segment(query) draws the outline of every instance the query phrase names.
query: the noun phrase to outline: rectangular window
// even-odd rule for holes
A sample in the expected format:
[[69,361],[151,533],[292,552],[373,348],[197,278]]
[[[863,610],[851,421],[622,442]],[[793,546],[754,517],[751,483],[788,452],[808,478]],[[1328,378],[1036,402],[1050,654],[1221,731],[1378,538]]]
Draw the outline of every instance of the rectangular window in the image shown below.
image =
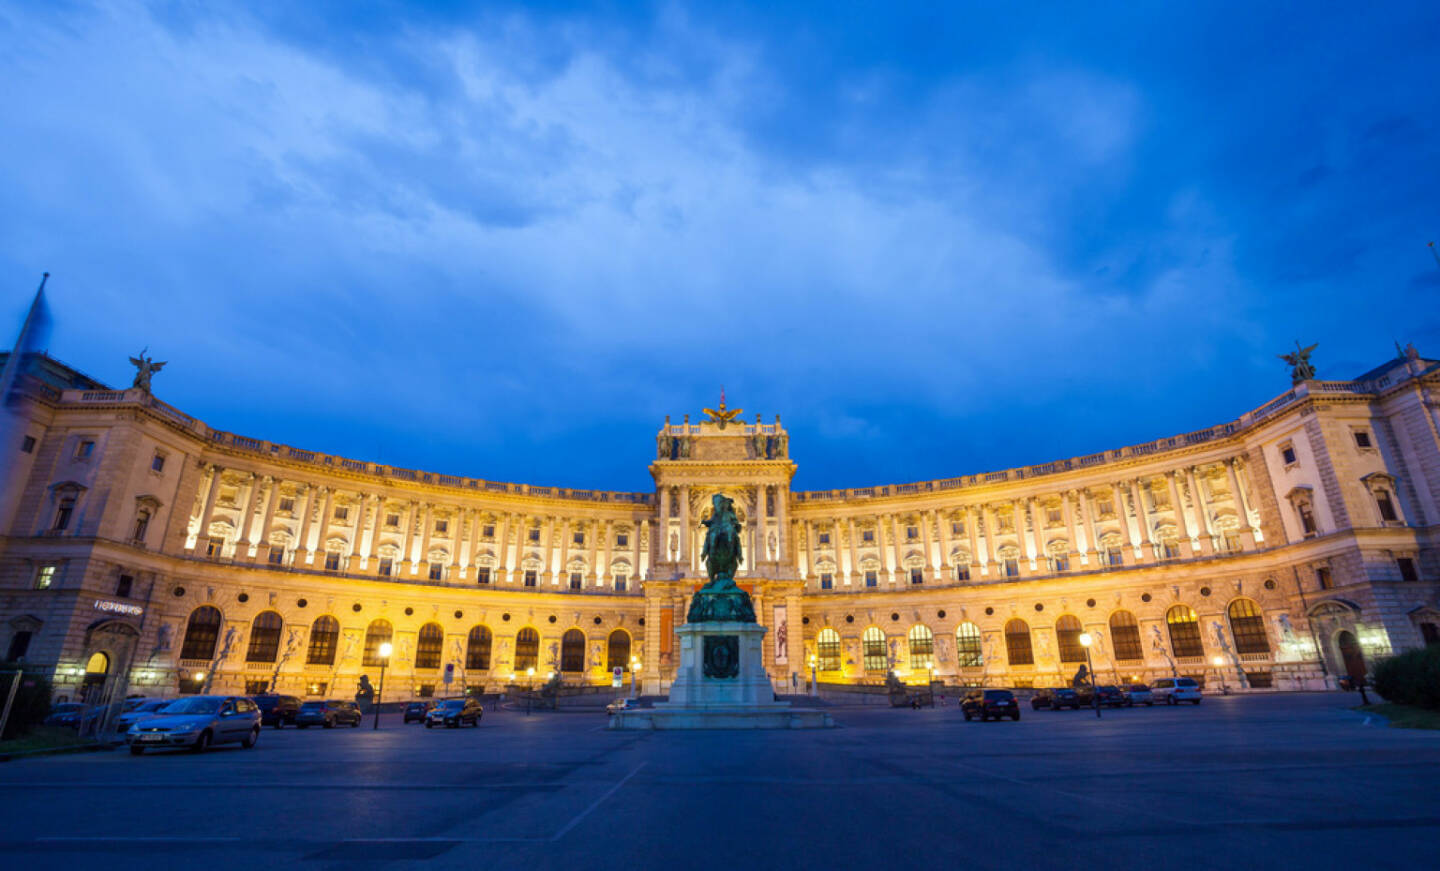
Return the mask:
[[278,510],[284,512],[292,512],[293,514],[295,502],[293,497],[281,497],[278,506]]
[[268,562],[273,565],[283,565],[285,557],[285,548],[280,546],[272,546],[268,555]]
[[152,458],[151,470],[154,472],[159,473],[163,472],[166,458],[164,454],[156,452]]
[[131,596],[133,585],[133,576],[126,574],[120,574],[117,580],[115,594],[118,597],[122,597],[127,598]]
[[12,636],[6,659],[7,662],[17,662],[23,660],[27,652],[32,636],[32,632],[27,630],[15,632]]
[[21,451],[27,453],[32,453],[36,444],[36,439],[32,436],[27,435],[23,437],[22,442]]
[[528,570],[524,572],[524,586],[529,587],[536,587],[538,582],[537,572],[533,570]]
[[437,563],[432,563],[429,567],[428,574],[429,580],[444,580],[444,568],[443,564]]
[[1019,574],[1017,558],[1008,558],[1003,560],[1003,572],[1006,577],[1015,577]]
[[924,578],[923,569],[919,568],[914,568],[910,570],[910,581],[912,585],[918,585],[923,584]]
[[585,541],[585,532],[574,532],[572,538],[572,543],[575,545],[584,545]]
[[830,544],[831,538],[830,533],[818,533],[818,543],[822,545],[826,545]]
[[824,590],[828,590],[833,588],[833,575],[829,573],[822,573],[819,578],[820,588]]
[[218,558],[223,554],[224,538],[208,538],[206,541],[206,547],[205,556],[212,558]]
[[538,543],[540,540],[540,528],[533,528],[528,531],[528,538],[531,543]]
[[90,458],[93,452],[96,443],[92,440],[81,440],[77,446],[75,457],[78,460],[84,460]]
[[325,557],[325,561],[324,566],[327,571],[338,571],[340,568],[340,554],[336,552],[328,552]]
[[400,515],[396,513],[388,513],[386,516],[385,523],[388,528],[398,528],[400,521]]
[[57,570],[57,566],[53,565],[44,565],[38,569],[35,582],[35,589],[47,589],[51,587],[54,581]]
[[137,542],[143,543],[148,529],[148,525],[150,518],[150,510],[143,508],[137,512],[135,526],[133,532],[132,539]]
[[1287,444],[1282,446],[1280,450],[1283,462],[1287,467],[1297,463],[1297,456],[1293,445]]
[[867,529],[862,531],[862,541],[868,543],[875,541],[875,534],[873,530]]
[[336,506],[334,510],[334,519],[338,521],[345,521],[348,517],[348,506]]
[[488,585],[491,581],[490,569],[487,567],[477,567],[476,580],[477,584],[482,585]]
[[1317,530],[1312,511],[1308,504],[1302,503],[1297,506],[1297,510],[1301,524],[1303,533],[1305,537],[1315,536]]
[[1222,548],[1224,553],[1239,553],[1241,549],[1241,543],[1239,534],[1234,532],[1225,532],[1222,538]]
[[436,521],[435,528],[436,534],[446,534],[448,531],[448,520],[441,519]]
[[378,561],[378,575],[387,577],[393,574],[393,558],[382,557]]
[[1062,573],[1068,571],[1068,556],[1053,556],[1050,558],[1051,570],[1054,573]]
[[919,531],[917,526],[906,526],[906,534],[907,540],[915,540],[919,538]]
[[435,688],[433,684],[421,684],[419,690],[419,697],[424,698],[433,698]]
[[1162,559],[1176,559],[1180,557],[1180,552],[1177,541],[1167,541],[1162,543]]
[[482,537],[488,539],[493,539],[495,535],[495,526],[492,524],[485,524],[482,528]]
[[966,530],[964,521],[953,521],[951,527],[952,535],[964,535]]
[[247,679],[245,682],[245,691],[246,695],[256,695],[265,694],[269,688],[269,680],[265,679]]
[[1047,523],[1052,525],[1061,523],[1063,518],[1062,509],[1060,508],[1049,508],[1047,511]]
[[616,546],[621,548],[628,547],[628,533],[618,533],[616,536]]
[[1395,559],[1400,572],[1402,581],[1412,582],[1418,580],[1418,574],[1416,568],[1414,559],[1410,557],[1402,557]]
[[1096,510],[1101,515],[1110,515],[1114,513],[1113,504],[1111,500],[1106,499],[1097,501]]
[[1389,492],[1385,490],[1378,490],[1376,494],[1377,505],[1381,519],[1385,522],[1394,522],[1399,519]]
[[73,496],[66,496],[61,499],[58,505],[53,526],[53,531],[63,531],[67,529],[73,515],[76,501]]
[[328,692],[328,682],[320,681],[312,681],[306,683],[306,695],[311,696],[325,696]]
[[1318,586],[1320,590],[1328,590],[1333,588],[1333,583],[1331,569],[1327,567],[1319,567],[1315,569]]
[[876,587],[878,584],[878,573],[872,570],[864,572],[865,584],[866,587]]
[[624,575],[616,575],[614,581],[614,587],[615,591],[620,592],[626,591],[628,580],[628,576]]
[[583,583],[583,578],[581,573],[573,572],[569,576],[569,589],[574,590],[578,590],[582,589]]
[[968,565],[957,565],[955,568],[955,579],[958,581],[969,581],[971,577],[970,573],[970,569]]
[[1372,447],[1370,435],[1367,431],[1361,430],[1355,430],[1354,435],[1355,444],[1358,448],[1367,449]]

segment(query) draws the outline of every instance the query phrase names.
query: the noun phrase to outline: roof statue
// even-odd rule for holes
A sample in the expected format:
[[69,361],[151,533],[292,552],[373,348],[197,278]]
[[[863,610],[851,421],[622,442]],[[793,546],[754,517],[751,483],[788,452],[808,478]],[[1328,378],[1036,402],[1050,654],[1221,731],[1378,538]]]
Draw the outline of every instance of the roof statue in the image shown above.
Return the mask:
[[145,356],[148,346],[137,356],[129,358],[130,363],[138,369],[131,387],[143,389],[147,393],[151,391],[151,376],[158,372],[166,365],[166,361],[156,362],[150,357]]
[[721,493],[712,496],[713,514],[702,522],[707,528],[701,558],[705,561],[709,582],[698,589],[692,599],[687,618],[690,623],[715,621],[756,622],[753,604],[748,593],[736,585],[733,578],[743,558],[741,526],[735,513],[733,500]]
[[1291,366],[1292,384],[1298,384],[1304,381],[1314,379],[1316,372],[1314,367],[1309,361],[1309,357],[1318,345],[1318,343],[1303,348],[1296,340],[1296,352],[1277,356]]
[[716,424],[722,430],[742,413],[744,409],[731,409],[727,410],[723,385],[721,391],[721,396],[718,410],[706,408],[702,411],[707,415],[708,421]]

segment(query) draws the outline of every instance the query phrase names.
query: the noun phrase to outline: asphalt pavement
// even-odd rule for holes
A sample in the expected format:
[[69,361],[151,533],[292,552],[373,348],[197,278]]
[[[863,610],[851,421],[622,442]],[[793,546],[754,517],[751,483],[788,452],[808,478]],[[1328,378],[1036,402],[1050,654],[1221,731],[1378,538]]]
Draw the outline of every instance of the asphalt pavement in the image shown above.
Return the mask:
[[1440,733],[1393,729],[1351,710],[1353,694],[1208,697],[1199,707],[1053,712],[1024,710],[1020,722],[963,723],[955,706],[921,710],[833,707],[839,728],[824,731],[647,733],[606,731],[604,714],[488,712],[479,728],[429,730],[387,714],[379,729],[266,730],[256,748],[218,747],[204,754],[115,752],[17,760],[0,766],[0,854],[9,868],[252,868],[294,863],[303,868],[672,868],[1119,867],[1170,868],[1305,867],[1432,868],[1440,829]]

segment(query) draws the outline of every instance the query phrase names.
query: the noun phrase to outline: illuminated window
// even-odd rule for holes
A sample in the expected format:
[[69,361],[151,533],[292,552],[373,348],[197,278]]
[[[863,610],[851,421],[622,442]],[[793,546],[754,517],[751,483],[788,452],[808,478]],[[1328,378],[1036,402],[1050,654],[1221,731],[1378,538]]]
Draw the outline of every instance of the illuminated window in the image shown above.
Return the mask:
[[281,616],[273,611],[265,611],[255,617],[252,624],[246,658],[246,662],[274,662],[277,657],[283,623]]
[[518,632],[515,643],[515,660],[514,667],[517,672],[523,672],[537,665],[539,646],[539,634],[535,629],[527,627]]
[[877,627],[872,626],[866,629],[862,637],[864,667],[867,672],[883,672],[889,669],[889,659],[886,640],[882,631]]
[[489,629],[481,624],[470,629],[467,641],[466,669],[483,671],[490,669],[490,662],[492,643],[492,635]]
[[245,695],[258,695],[267,693],[269,688],[269,679],[247,679],[245,682]]
[[1228,609],[1228,614],[1237,652],[1241,654],[1268,655],[1270,651],[1262,614],[1257,603],[1247,598],[1240,598],[1231,603]]
[[1016,618],[1009,621],[1005,627],[1005,638],[1009,663],[1013,666],[1024,666],[1033,665],[1034,661],[1029,628],[1025,621]]
[[1168,610],[1166,616],[1172,647],[1172,654],[1177,658],[1200,657],[1204,654],[1197,617],[1192,609],[1184,605],[1177,605]]
[[561,662],[560,671],[565,672],[579,672],[584,670],[585,637],[582,631],[578,629],[571,629],[566,631],[562,637],[561,648]]
[[965,622],[958,626],[956,632],[956,648],[959,667],[980,667],[983,663],[980,631],[976,625],[970,622]]
[[825,628],[818,634],[816,647],[817,667],[819,671],[839,671],[841,667],[841,640],[839,634],[832,628]]
[[910,657],[910,670],[927,670],[932,667],[933,661],[934,644],[932,631],[922,624],[918,624],[910,630],[908,637]]
[[1061,663],[1080,663],[1086,661],[1085,649],[1080,642],[1079,637],[1082,633],[1082,627],[1078,619],[1071,615],[1066,615],[1059,618],[1056,624],[1056,633]]
[[833,575],[829,573],[822,573],[820,576],[820,588],[826,590],[833,589]]
[[337,620],[329,616],[323,616],[314,620],[310,635],[306,663],[313,665],[333,665],[335,657],[340,628]]
[[54,582],[57,571],[57,565],[44,565],[38,568],[34,585],[35,589],[47,589],[51,587]]
[[393,634],[392,624],[383,619],[375,619],[367,627],[363,650],[362,665],[368,667],[379,667],[387,662],[380,656],[380,646],[391,641]]
[[1013,557],[1003,559],[1003,572],[1006,577],[1015,577],[1019,575],[1018,563],[1018,559]]
[[213,658],[222,622],[221,611],[211,606],[202,606],[194,610],[189,618],[180,656],[184,660],[209,660]]
[[414,668],[429,670],[439,668],[441,663],[443,642],[444,637],[442,628],[439,624],[431,622],[422,626],[418,634],[414,664]]
[[865,584],[866,587],[876,587],[878,583],[878,573],[872,570],[864,572]]
[[306,683],[306,695],[311,696],[325,696],[328,692],[328,682],[320,681],[311,681]]
[[1143,661],[1143,653],[1137,620],[1130,611],[1120,610],[1111,615],[1109,622],[1113,655],[1117,661]]
[[631,671],[630,655],[631,647],[631,636],[623,630],[617,629],[610,633],[607,642],[607,669],[613,671],[616,667],[626,671]]

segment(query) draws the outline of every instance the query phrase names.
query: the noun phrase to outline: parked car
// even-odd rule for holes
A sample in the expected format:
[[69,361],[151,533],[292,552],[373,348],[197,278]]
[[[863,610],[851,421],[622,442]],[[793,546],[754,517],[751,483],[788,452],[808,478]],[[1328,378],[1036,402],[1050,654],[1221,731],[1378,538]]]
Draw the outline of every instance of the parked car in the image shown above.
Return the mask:
[[483,709],[479,702],[470,698],[442,700],[428,713],[425,722],[426,728],[432,728],[437,725],[441,725],[452,728],[457,728],[467,722],[477,728],[483,715]]
[[1016,721],[1020,719],[1019,705],[1011,691],[999,689],[970,690],[961,704],[962,714],[967,722],[977,715],[983,722],[993,718],[998,719],[1007,716]]
[[1154,706],[1154,697],[1149,686],[1138,683],[1125,685],[1122,689],[1126,697],[1127,706],[1133,706],[1137,704],[1143,704],[1147,706]]
[[51,711],[42,721],[42,725],[49,726],[58,726],[74,728],[78,727],[83,704],[78,703],[62,703],[52,706]]
[[1196,705],[1201,704],[1202,692],[1198,683],[1195,679],[1186,677],[1156,679],[1152,686],[1152,692],[1154,699],[1172,705],[1182,701],[1188,701]]
[[124,734],[135,723],[158,716],[165,708],[172,704],[174,700],[164,699],[143,699],[136,706],[122,713],[116,718],[115,727],[116,732]]
[[1125,696],[1118,686],[1110,685],[1103,685],[1098,687],[1095,691],[1101,706],[1112,707],[1123,707],[1126,703]]
[[236,696],[194,696],[173,702],[158,716],[134,723],[124,735],[132,755],[141,755],[146,749],[182,746],[199,753],[214,744],[237,742],[247,749],[253,747],[261,731],[261,716],[259,708],[249,698]]
[[281,728],[287,724],[294,725],[296,716],[299,712],[302,702],[294,696],[269,693],[250,696],[262,712],[262,724]]
[[1080,705],[1076,691],[1070,688],[1040,689],[1031,700],[1033,711],[1045,708],[1056,710],[1066,707],[1078,709]]
[[606,710],[609,714],[630,710],[633,710],[639,707],[638,700],[631,698],[618,698],[607,705]]
[[302,704],[295,718],[297,728],[304,729],[312,725],[320,725],[327,729],[346,724],[358,728],[362,718],[362,713],[354,702],[342,700],[326,700],[324,701],[307,701]]
[[421,722],[425,721],[430,710],[434,708],[435,704],[433,701],[414,701],[406,704],[403,713],[403,722],[407,724],[412,721]]

